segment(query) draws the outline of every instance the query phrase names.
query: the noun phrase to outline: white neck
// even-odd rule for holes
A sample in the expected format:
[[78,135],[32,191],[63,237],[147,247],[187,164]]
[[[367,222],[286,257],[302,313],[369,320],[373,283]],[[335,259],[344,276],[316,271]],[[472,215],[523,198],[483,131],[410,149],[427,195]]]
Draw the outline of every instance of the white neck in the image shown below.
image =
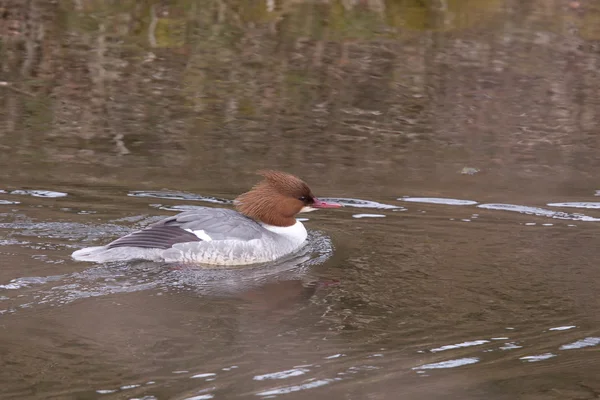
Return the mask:
[[304,241],[307,237],[307,231],[302,222],[296,220],[295,224],[287,227],[282,227],[265,224],[263,222],[262,226],[266,229],[276,234],[281,235],[285,237],[294,242],[300,243]]

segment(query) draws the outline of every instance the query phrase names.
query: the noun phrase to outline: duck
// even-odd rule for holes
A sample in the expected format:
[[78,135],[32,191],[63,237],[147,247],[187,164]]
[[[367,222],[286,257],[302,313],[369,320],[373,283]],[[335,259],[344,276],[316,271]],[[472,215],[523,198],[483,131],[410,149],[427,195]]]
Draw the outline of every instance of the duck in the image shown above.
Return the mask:
[[263,179],[246,192],[238,196],[233,202],[235,209],[207,207],[200,207],[171,216],[119,238],[103,246],[88,247],[72,252],[72,258],[77,261],[102,263],[141,260],[171,263],[186,263],[216,265],[247,265],[274,261],[298,251],[306,242],[308,234],[304,224],[296,218],[298,214],[319,209],[340,208],[341,204],[323,201],[314,196],[308,184],[296,176],[281,171],[268,170],[257,172]]

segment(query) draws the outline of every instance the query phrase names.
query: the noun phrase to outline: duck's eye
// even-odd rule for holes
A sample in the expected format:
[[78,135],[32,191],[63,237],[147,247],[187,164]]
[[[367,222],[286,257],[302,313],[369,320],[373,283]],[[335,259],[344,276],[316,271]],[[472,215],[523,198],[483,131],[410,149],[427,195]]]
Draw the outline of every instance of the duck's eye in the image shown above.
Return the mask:
[[303,202],[306,202],[308,198],[307,196],[302,196],[297,199]]

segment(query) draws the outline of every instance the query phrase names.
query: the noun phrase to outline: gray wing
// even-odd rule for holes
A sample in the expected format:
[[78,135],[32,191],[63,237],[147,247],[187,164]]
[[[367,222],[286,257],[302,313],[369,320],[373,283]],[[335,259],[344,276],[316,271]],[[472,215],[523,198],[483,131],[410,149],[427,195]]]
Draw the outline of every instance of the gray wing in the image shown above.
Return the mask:
[[168,249],[177,243],[196,242],[203,241],[191,231],[202,231],[213,240],[235,239],[245,241],[260,238],[262,234],[260,224],[234,210],[203,207],[196,208],[165,219],[153,224],[142,230],[131,233],[108,244],[107,248],[124,247],[135,247]]

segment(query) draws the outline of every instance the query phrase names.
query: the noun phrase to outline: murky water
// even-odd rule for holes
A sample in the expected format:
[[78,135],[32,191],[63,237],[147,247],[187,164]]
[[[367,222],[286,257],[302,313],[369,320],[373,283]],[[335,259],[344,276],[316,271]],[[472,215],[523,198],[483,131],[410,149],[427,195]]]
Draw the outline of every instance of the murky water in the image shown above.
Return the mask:
[[[271,398],[298,399],[592,399],[600,396],[600,284],[598,234],[600,227],[600,51],[600,1],[261,1],[254,3],[227,1],[100,2],[87,0],[55,1],[0,1],[0,397],[6,399],[194,399]],[[71,261],[72,250],[105,242],[171,214],[198,206],[230,207],[230,200],[256,182],[256,169],[277,168],[303,177],[318,196],[342,202],[347,207],[308,214],[309,244],[299,253],[277,263],[240,268],[210,269],[143,263],[96,265]]]

